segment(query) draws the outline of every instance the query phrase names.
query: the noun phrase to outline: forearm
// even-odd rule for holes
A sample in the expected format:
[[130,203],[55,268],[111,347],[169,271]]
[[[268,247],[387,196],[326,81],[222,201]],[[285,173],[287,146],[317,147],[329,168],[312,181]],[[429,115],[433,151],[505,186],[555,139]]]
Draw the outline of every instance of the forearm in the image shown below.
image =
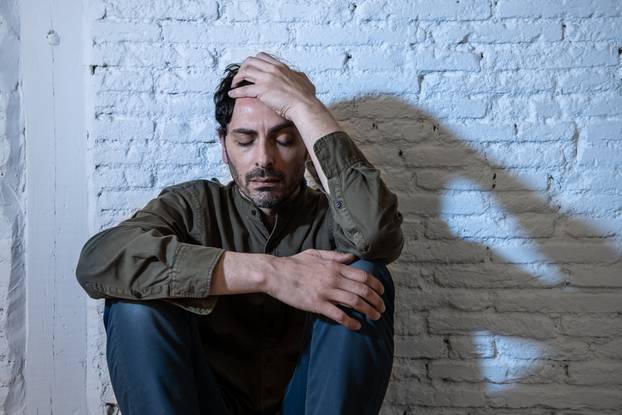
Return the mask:
[[314,98],[313,100],[303,104],[296,108],[292,115],[292,120],[299,131],[313,163],[323,188],[327,194],[330,194],[326,175],[321,166],[314,150],[314,144],[321,138],[326,135],[336,131],[341,131],[342,129],[336,120],[327,108],[318,100]]
[[264,254],[258,254],[240,253],[232,251],[225,251],[214,268],[209,291],[211,295],[222,295],[261,292],[265,291],[267,277],[274,268],[275,257]]

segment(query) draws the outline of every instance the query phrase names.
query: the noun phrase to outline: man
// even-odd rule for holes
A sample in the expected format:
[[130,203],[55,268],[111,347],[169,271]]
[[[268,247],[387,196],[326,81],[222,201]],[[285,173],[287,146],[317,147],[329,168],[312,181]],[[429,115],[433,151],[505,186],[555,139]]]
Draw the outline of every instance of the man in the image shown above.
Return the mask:
[[[223,158],[234,180],[225,186],[211,180],[195,180],[168,187],[128,219],[91,237],[83,247],[76,272],[80,284],[92,298],[107,298],[103,317],[107,335],[107,359],[113,388],[123,414],[378,414],[387,388],[393,360],[393,281],[384,264],[394,261],[401,253],[403,240],[396,196],[386,187],[379,174],[342,129],[327,108],[315,97],[315,88],[305,74],[297,72],[267,53],[260,53],[238,65],[229,65],[214,98]],[[309,188],[304,177],[305,161],[312,162],[324,192]]]

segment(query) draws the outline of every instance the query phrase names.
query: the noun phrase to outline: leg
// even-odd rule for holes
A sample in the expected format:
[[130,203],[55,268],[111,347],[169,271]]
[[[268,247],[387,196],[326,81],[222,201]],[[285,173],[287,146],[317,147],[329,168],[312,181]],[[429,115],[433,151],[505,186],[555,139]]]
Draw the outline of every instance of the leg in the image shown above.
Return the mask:
[[226,414],[224,401],[217,383],[204,356],[195,318],[192,314],[172,304],[162,301],[145,301],[139,302],[107,299],[104,312],[104,323],[107,335],[106,356],[113,389],[123,415],[160,414]]
[[383,283],[385,291],[382,297],[387,309],[379,320],[372,320],[365,315],[348,307],[340,306],[348,315],[362,322],[362,328],[354,332],[323,316],[310,313],[308,321],[306,345],[301,353],[297,367],[287,388],[281,411],[282,415],[303,414],[308,415],[323,414],[362,415],[379,413],[388,385],[393,362],[394,342],[394,287],[391,275],[383,264],[358,259],[351,266],[370,272]]

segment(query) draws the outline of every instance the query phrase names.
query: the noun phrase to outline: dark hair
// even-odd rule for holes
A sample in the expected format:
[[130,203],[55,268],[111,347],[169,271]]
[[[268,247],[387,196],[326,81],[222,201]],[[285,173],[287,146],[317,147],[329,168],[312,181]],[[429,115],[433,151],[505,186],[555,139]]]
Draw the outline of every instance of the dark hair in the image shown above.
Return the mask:
[[[219,136],[225,137],[227,133],[227,126],[231,120],[234,108],[235,100],[234,98],[229,97],[228,92],[231,88],[232,80],[237,73],[240,67],[240,65],[236,63],[231,63],[225,69],[223,78],[222,78],[214,95],[215,113],[215,117],[218,123],[217,132]],[[243,79],[236,87],[248,85],[253,83]]]

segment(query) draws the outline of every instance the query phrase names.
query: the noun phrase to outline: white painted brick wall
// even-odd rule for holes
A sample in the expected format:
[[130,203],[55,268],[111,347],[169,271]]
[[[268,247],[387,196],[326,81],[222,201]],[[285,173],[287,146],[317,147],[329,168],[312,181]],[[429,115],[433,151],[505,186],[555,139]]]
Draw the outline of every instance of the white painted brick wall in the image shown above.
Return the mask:
[[[320,96],[332,108],[399,196],[407,242],[402,258],[392,265],[397,287],[396,354],[392,379],[383,410],[383,414],[619,414],[622,410],[622,185],[622,66],[622,2],[616,0],[306,1],[243,0],[224,2],[90,0],[88,14],[90,75],[88,121],[93,232],[117,223],[142,206],[166,185],[196,178],[230,178],[221,161],[213,117],[212,93],[225,66],[263,49],[277,54],[310,75]],[[103,353],[105,343],[99,314],[91,316],[88,373],[92,413],[103,413],[106,403],[114,404]]]
[[12,414],[24,408],[24,389],[25,325],[25,254],[24,250],[25,220],[24,202],[25,198],[24,149],[23,122],[21,116],[21,103],[19,70],[20,46],[19,33],[20,19],[16,0],[8,0],[0,3],[0,413]]

